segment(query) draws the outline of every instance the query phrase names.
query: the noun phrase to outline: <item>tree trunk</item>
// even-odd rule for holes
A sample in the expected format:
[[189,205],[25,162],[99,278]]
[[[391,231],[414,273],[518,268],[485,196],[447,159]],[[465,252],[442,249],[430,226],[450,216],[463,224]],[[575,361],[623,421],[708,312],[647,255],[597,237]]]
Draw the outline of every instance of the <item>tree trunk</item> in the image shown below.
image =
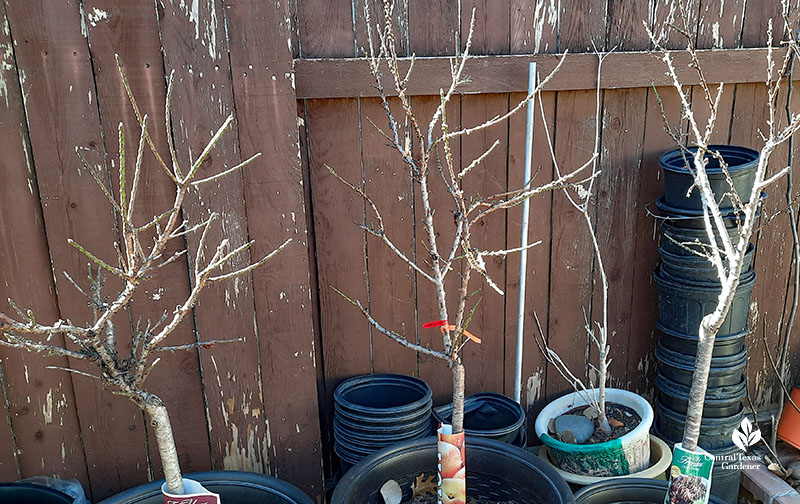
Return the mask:
[[141,395],[142,399],[141,404],[147,415],[154,431],[168,491],[173,494],[179,495],[184,493],[182,478],[176,447],[166,406],[159,397],[142,391]]
[[464,410],[464,403],[465,373],[463,363],[452,361],[451,367],[453,378],[453,399],[452,422],[452,433],[457,434],[463,432]]

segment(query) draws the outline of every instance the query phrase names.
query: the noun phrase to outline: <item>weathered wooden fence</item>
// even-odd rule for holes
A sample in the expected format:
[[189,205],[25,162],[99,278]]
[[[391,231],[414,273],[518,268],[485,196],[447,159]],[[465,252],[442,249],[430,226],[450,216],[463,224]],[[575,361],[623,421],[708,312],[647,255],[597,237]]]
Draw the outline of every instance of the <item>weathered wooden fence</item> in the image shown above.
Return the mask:
[[[169,357],[148,383],[169,405],[184,469],[242,469],[276,474],[320,498],[332,467],[330,414],[333,389],[345,377],[370,371],[415,374],[433,386],[437,403],[446,402],[451,380],[442,364],[405,350],[371,330],[358,312],[329,287],[334,286],[366,302],[379,320],[422,344],[437,345],[437,333],[420,329],[423,322],[436,318],[432,292],[382,244],[356,227],[373,219],[361,200],[327,173],[326,163],[352,182],[362,182],[381,206],[394,241],[409,255],[424,253],[418,232],[417,194],[397,157],[371,125],[384,117],[363,61],[354,60],[366,42],[362,0],[302,0],[262,2],[227,0],[131,2],[120,0],[8,0],[0,9],[0,108],[0,293],[48,320],[89,317],[89,309],[60,272],[79,276],[86,264],[66,241],[68,237],[114,258],[115,219],[88,175],[79,173],[75,145],[89,148],[96,163],[114,177],[117,123],[138,131],[113,59],[119,53],[141,105],[157,125],[164,125],[165,73],[177,71],[172,125],[182,161],[193,157],[228,113],[235,113],[236,123],[205,170],[212,174],[260,150],[265,155],[241,173],[195,195],[183,210],[188,218],[201,218],[209,207],[225,209],[223,233],[234,241],[256,240],[254,257],[292,236],[294,245],[251,277],[207,293],[174,339],[176,343],[238,335],[244,342]],[[473,52],[482,55],[466,70],[472,79],[448,116],[465,127],[509,110],[523,95],[530,53],[545,69],[556,61],[550,53],[573,53],[542,99],[561,166],[573,166],[587,158],[593,147],[595,58],[588,54],[592,41],[602,50],[617,50],[603,67],[601,176],[597,189],[597,222],[611,284],[612,384],[653,396],[656,296],[652,272],[657,263],[657,224],[644,208],[662,192],[656,157],[673,145],[663,129],[655,88],[674,122],[681,113],[658,60],[644,53],[650,46],[641,21],[659,27],[671,2],[606,0],[400,0],[394,11],[402,53],[432,57],[417,63],[412,101],[425,123],[447,78],[447,59],[465,39],[471,10],[477,9]],[[0,390],[9,422],[0,422],[0,481],[44,473],[79,479],[96,499],[160,475],[159,462],[140,411],[91,380],[44,366],[76,364],[0,348]],[[543,242],[530,251],[525,327],[532,331],[536,312],[551,344],[576,369],[585,370],[588,350],[582,309],[595,306],[596,278],[586,227],[561,194],[548,194],[533,201],[531,238]],[[717,2],[696,0],[697,44],[704,49],[709,80],[726,84],[716,141],[757,147],[765,122],[764,49],[767,19],[779,20],[778,0]],[[753,297],[749,376],[754,403],[761,409],[774,405],[777,389],[762,340],[778,345],[792,256],[783,185],[772,188],[756,240],[758,281]],[[470,327],[484,342],[465,346],[468,391],[512,392],[518,265],[513,259],[491,263],[491,274],[503,281],[506,298],[487,292]],[[519,114],[506,123],[460,141],[455,154],[466,163],[497,139],[502,141],[467,191],[482,193],[520,187],[524,154],[524,116]],[[523,401],[531,414],[567,387],[528,339],[524,355]],[[132,324],[176,303],[191,285],[187,266],[175,264],[165,278],[155,280],[129,311]],[[519,238],[520,209],[487,220],[476,239],[484,248],[515,247]],[[154,169],[139,203],[143,218],[168,206],[170,182]],[[540,117],[534,136],[534,164],[545,179],[554,173]],[[165,132],[151,127],[157,145],[166,148]],[[784,166],[789,149],[782,149],[773,165]]]

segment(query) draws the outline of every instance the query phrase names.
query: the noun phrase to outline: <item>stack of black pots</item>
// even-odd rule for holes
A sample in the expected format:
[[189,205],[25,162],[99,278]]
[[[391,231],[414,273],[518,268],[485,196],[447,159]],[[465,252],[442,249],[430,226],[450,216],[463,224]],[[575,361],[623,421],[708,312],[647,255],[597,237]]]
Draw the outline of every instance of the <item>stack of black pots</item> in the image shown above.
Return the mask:
[[[698,335],[701,319],[716,307],[721,288],[716,270],[707,259],[697,254],[707,252],[710,241],[704,224],[702,203],[689,168],[694,153],[683,153],[676,149],[661,156],[659,162],[664,174],[665,193],[656,203],[662,216],[661,263],[654,273],[658,291],[659,316],[657,325],[659,340],[655,354],[660,364],[656,384],[658,395],[655,410],[654,433],[671,445],[682,440],[690,389],[697,350]],[[744,370],[747,360],[745,338],[748,333],[748,317],[751,293],[755,282],[755,274],[752,264],[754,247],[749,245],[734,299],[726,319],[716,337],[698,445],[717,457],[712,478],[712,493],[726,502],[737,503],[740,468],[731,462],[731,456],[740,451],[733,443],[732,433],[740,424],[744,415],[742,400],[746,394]],[[718,202],[732,243],[738,241],[737,216],[730,195],[731,191],[728,174],[742,201],[750,197],[760,153],[748,148],[726,145],[712,145],[710,150],[719,152],[727,165],[728,176],[722,169],[718,160],[709,156],[706,170],[714,194],[721,198]]]
[[432,403],[432,391],[424,381],[410,376],[390,374],[357,375],[340,383],[334,394],[334,450],[341,460],[343,474],[350,467],[369,455],[395,443],[430,436],[434,431],[431,413]]

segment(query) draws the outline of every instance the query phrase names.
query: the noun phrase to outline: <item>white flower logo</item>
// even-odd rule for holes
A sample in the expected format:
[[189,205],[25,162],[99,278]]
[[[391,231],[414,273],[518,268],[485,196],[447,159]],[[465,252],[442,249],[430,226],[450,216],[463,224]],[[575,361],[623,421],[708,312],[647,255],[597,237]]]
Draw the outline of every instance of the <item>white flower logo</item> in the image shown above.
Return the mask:
[[744,417],[739,428],[733,431],[732,436],[733,443],[738,447],[744,451],[748,451],[748,447],[752,446],[761,440],[761,433],[759,429],[754,427],[750,421]]

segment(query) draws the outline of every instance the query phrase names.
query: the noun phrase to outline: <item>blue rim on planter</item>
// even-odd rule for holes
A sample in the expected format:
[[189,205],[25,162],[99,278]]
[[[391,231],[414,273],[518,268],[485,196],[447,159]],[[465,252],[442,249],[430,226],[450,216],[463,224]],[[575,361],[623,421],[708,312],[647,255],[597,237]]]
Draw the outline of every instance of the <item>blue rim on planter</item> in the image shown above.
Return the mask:
[[[618,403],[631,408],[642,418],[640,424],[622,437],[601,443],[580,445],[561,442],[548,434],[549,421],[579,406],[588,406],[585,394],[574,392],[549,403],[538,416],[535,422],[535,432],[549,450],[551,462],[560,469],[577,474],[596,476],[619,476],[641,471],[649,465],[650,459],[649,431],[654,418],[653,410],[650,404],[641,396],[625,390],[609,388],[606,392],[606,403]],[[597,393],[597,389],[591,389],[589,393]]]
[[[709,150],[720,154],[727,165],[727,176],[717,158],[707,154],[706,173],[713,193],[722,198],[718,203],[722,210],[733,208],[733,203],[727,195],[731,190],[728,175],[742,201],[746,203],[750,198],[760,155],[758,151],[746,147],[730,145],[710,145]],[[665,153],[659,158],[659,164],[664,171],[665,195],[665,203],[673,207],[691,210],[703,209],[699,191],[695,188],[687,198],[687,194],[694,185],[694,178],[687,164],[692,165],[694,156],[697,152],[697,147],[689,147],[689,153],[676,148]]]

